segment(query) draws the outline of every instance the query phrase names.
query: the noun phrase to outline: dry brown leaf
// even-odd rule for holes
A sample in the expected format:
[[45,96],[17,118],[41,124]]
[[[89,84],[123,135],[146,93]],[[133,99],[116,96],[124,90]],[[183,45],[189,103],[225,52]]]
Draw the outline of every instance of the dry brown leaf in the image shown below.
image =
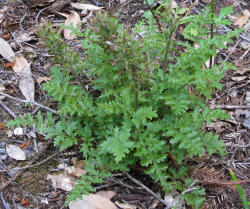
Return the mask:
[[99,191],[95,194],[100,196],[106,198],[109,200],[118,193],[115,192],[113,191]]
[[47,180],[51,179],[52,184],[55,189],[57,188],[62,189],[66,191],[71,191],[76,183],[76,177],[72,175],[70,175],[64,172],[60,172],[62,173],[57,173],[52,175],[48,174],[47,179]]
[[19,202],[20,201],[23,206],[28,207],[30,204],[30,202],[22,199],[16,198]]
[[[243,15],[239,16],[234,24],[239,26],[241,28],[247,23],[250,16],[250,12],[246,9],[245,8],[244,13],[246,15]],[[246,18],[247,16],[247,20]]]
[[59,12],[55,12],[55,13],[67,18],[69,15],[70,14]]
[[87,173],[86,170],[80,168],[76,168],[73,166],[69,166],[65,168],[65,172],[67,172],[69,174],[73,175],[77,177],[79,177],[83,174],[86,174]]
[[84,9],[91,10],[99,10],[105,7],[100,7],[89,4],[85,4],[75,3],[71,3],[71,6],[75,8],[75,9],[84,10]]
[[84,160],[78,160],[80,161],[76,161],[74,166],[77,168],[83,168],[87,165],[86,164]]
[[133,205],[130,206],[130,205],[117,201],[115,202],[117,206],[118,205],[120,208],[125,209],[130,209],[139,208],[137,206]]
[[39,77],[35,80],[39,83],[41,83],[45,81],[51,81],[51,78],[47,77]]
[[6,146],[6,152],[10,158],[11,157],[12,159],[19,160],[26,160],[25,152],[18,146],[9,144],[7,145]]
[[[69,15],[68,16],[65,22],[65,25],[69,26],[71,22],[73,23],[73,27],[76,28],[77,26],[77,24],[81,23],[80,16],[74,11]],[[78,36],[76,34],[72,34],[71,36],[72,31],[68,29],[64,29],[63,33],[65,38],[68,39],[74,39]]]
[[245,66],[239,67],[235,73],[238,74],[243,75],[250,72],[250,67],[246,65]]
[[96,209],[98,208],[93,205],[89,203],[82,200],[77,199],[76,201],[71,201],[69,204],[69,208],[72,209],[84,209],[82,208],[87,209]]
[[[31,74],[31,70],[30,67],[31,63],[29,63],[22,71],[21,78],[20,76],[19,83],[19,87],[22,93],[26,99],[26,100],[33,101],[34,101],[34,92],[35,94],[34,87],[34,82],[33,78]],[[32,103],[31,106],[33,105]]]
[[0,125],[0,130],[2,130],[6,122],[2,122]]
[[5,40],[9,39],[10,37],[10,33],[4,35],[1,37]]
[[5,86],[0,84],[0,91],[4,91],[5,90]]
[[4,39],[0,38],[0,53],[2,56],[4,58],[10,62],[13,62],[14,60],[15,55],[12,49],[8,43],[8,41],[7,43]]
[[228,127],[229,126],[228,123],[221,121],[217,121],[215,122],[211,122],[208,127],[210,128],[214,128],[216,131],[216,133],[220,133],[226,130]]
[[12,64],[14,63],[8,63],[3,66],[7,68],[13,67],[12,66]]
[[232,80],[237,82],[245,80],[245,79],[249,77],[247,76],[237,76],[235,77],[230,78],[232,79]]
[[[69,204],[69,208],[72,209],[84,208],[85,209],[117,209],[116,205],[109,200],[105,198],[98,195],[92,194],[88,195],[82,195],[82,200],[78,199],[75,201],[71,201]],[[88,204],[85,208],[86,203],[88,203]],[[83,204],[84,206],[84,207],[82,206]]]
[[219,180],[219,179],[221,176],[221,175],[218,171],[213,168],[210,168],[206,166],[204,167],[198,168],[198,167],[193,170],[190,167],[190,175],[191,175],[193,179],[204,180],[208,181]]
[[55,1],[56,0],[33,0],[31,1],[33,5],[34,6],[45,6]]
[[20,75],[22,71],[28,64],[27,60],[21,55],[17,55],[19,56],[15,57],[14,62],[12,66],[12,67],[15,73],[16,71],[17,75]]
[[16,35],[16,39],[15,40],[19,43],[20,43],[27,41],[35,40],[37,39],[33,36],[30,36],[30,34],[22,31],[19,31]]

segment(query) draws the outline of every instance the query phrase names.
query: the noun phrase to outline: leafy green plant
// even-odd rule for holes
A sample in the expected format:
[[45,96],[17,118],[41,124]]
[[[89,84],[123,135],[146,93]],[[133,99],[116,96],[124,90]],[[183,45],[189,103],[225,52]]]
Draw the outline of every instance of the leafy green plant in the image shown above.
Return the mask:
[[[53,80],[45,84],[44,88],[53,99],[58,102],[59,119],[55,120],[50,112],[45,116],[40,112],[35,119],[30,114],[8,122],[7,126],[20,126],[26,124],[31,126],[35,123],[37,128],[47,134],[47,138],[54,137],[54,144],[63,150],[75,144],[80,144],[82,153],[87,164],[86,169],[88,174],[83,176],[69,196],[67,202],[93,190],[92,183],[102,183],[104,177],[110,176],[112,171],[129,171],[129,167],[139,163],[145,168],[145,173],[150,175],[155,181],[159,182],[165,192],[169,192],[173,189],[184,191],[194,180],[187,178],[183,181],[187,169],[182,163],[187,155],[191,157],[195,155],[203,156],[206,152],[210,154],[217,152],[223,156],[225,152],[224,142],[218,140],[218,135],[205,132],[202,128],[204,124],[209,124],[212,120],[231,118],[221,110],[212,110],[206,106],[205,98],[211,98],[211,92],[222,87],[220,79],[224,77],[224,72],[234,67],[227,63],[222,63],[222,68],[215,64],[209,69],[203,68],[204,63],[212,55],[216,56],[216,48],[225,48],[224,41],[232,42],[231,38],[237,35],[239,31],[231,31],[224,35],[219,35],[209,39],[204,39],[207,29],[201,26],[210,25],[212,21],[209,8],[204,9],[203,14],[182,19],[178,11],[167,7],[163,11],[157,10],[158,25],[152,14],[148,14],[146,19],[137,24],[134,28],[128,28],[119,23],[118,19],[111,16],[107,13],[100,13],[90,22],[91,26],[81,33],[79,25],[76,29],[71,25],[60,27],[70,29],[80,37],[83,50],[77,53],[64,43],[56,31],[49,25],[40,28],[40,36],[44,38],[46,47],[54,57],[53,61],[62,65],[52,67],[51,71]],[[182,198],[198,209],[203,201],[204,188],[185,194]],[[189,23],[184,32],[184,36],[194,42],[173,42],[171,38],[178,25],[183,23]],[[178,44],[185,48],[186,52],[180,56],[174,56],[173,52]],[[169,156],[176,156],[176,163],[169,164]],[[189,93],[189,86],[194,86],[195,92]],[[195,35],[190,32],[193,27],[198,31]],[[200,44],[199,50],[193,47],[194,43]],[[159,32],[159,25],[164,25]]]

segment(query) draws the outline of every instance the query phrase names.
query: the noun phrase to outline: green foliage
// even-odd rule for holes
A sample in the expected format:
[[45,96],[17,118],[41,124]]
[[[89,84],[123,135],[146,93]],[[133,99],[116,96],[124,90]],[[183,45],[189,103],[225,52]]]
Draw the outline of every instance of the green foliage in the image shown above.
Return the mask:
[[[201,206],[205,199],[204,194],[205,191],[203,187],[202,189],[197,189],[190,192],[184,194],[181,198],[181,199],[185,199],[188,200],[188,204],[192,205],[195,208],[193,209],[197,209],[201,208]],[[193,183],[193,180],[189,178],[187,179],[185,179],[185,186],[188,187]]]
[[[71,26],[60,26],[70,29],[80,37],[83,50],[78,54],[62,41],[60,35],[49,25],[40,28],[40,36],[45,39],[45,46],[54,56],[53,61],[61,67],[51,67],[52,81],[45,84],[44,88],[52,99],[58,102],[58,117],[55,121],[50,113],[45,117],[39,112],[35,120],[30,114],[8,122],[7,126],[36,125],[37,128],[47,134],[46,138],[54,137],[54,144],[63,150],[75,144],[80,144],[82,153],[87,163],[86,169],[88,174],[83,176],[69,196],[67,202],[93,190],[92,184],[101,182],[104,177],[109,176],[114,170],[128,171],[130,166],[139,163],[147,168],[145,172],[162,185],[163,191],[168,192],[175,188],[184,191],[192,183],[189,178],[183,181],[187,168],[182,165],[187,155],[191,157],[195,155],[203,156],[206,152],[210,154],[217,152],[223,156],[225,149],[223,142],[219,141],[218,135],[205,132],[202,128],[204,124],[209,124],[212,119],[230,119],[229,115],[220,110],[209,110],[203,97],[211,98],[211,93],[216,89],[222,89],[220,81],[226,70],[234,67],[229,64],[223,62],[222,67],[215,65],[210,68],[203,68],[204,64],[212,55],[216,56],[216,48],[225,48],[224,41],[232,42],[231,38],[239,33],[238,30],[206,40],[208,29],[203,25],[208,25],[214,21],[223,24],[229,24],[222,18],[232,10],[222,9],[218,19],[211,19],[209,8],[205,9],[202,14],[181,19],[178,14],[183,12],[174,12],[170,7],[166,7],[164,11],[156,10],[160,18],[160,23],[168,25],[160,32],[153,15],[147,15],[146,19],[137,24],[135,28],[126,29],[123,25],[118,25],[118,19],[110,16],[106,13],[98,13],[91,23],[91,26],[82,33],[79,25],[76,29]],[[202,205],[204,190],[198,189],[181,196],[197,209]],[[189,23],[184,32],[184,37],[194,42],[174,43],[171,39],[171,33],[183,22]],[[170,56],[175,45],[181,45],[187,50],[183,55],[174,57]],[[176,156],[176,166],[169,164],[167,159],[169,155]],[[193,94],[189,92],[190,85],[196,90]],[[194,43],[200,44],[198,50],[193,47]],[[162,68],[167,62],[167,70]]]

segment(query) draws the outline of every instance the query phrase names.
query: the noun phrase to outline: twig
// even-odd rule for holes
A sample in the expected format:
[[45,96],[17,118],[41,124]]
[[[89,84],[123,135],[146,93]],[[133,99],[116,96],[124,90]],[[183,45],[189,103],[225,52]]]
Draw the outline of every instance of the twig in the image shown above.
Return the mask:
[[236,105],[214,105],[209,107],[212,109],[250,109],[250,106],[246,106]]
[[249,53],[250,49],[249,47],[246,52],[238,59],[243,60],[244,57]]
[[21,19],[19,25],[22,31],[26,32],[28,31],[25,31],[23,27],[22,26],[22,22],[26,16],[27,14],[26,12],[23,17]]
[[153,11],[147,0],[145,0],[148,7],[150,11],[157,23],[159,31],[162,32],[161,26]]
[[134,190],[134,187],[129,185],[118,179],[116,179],[112,176],[108,177],[107,179],[121,185],[128,188],[132,190]]
[[18,117],[4,104],[0,99],[0,103],[3,108],[14,118]]
[[33,174],[32,176],[28,177],[20,182],[18,183],[22,183],[29,180],[37,175],[37,173]]
[[121,7],[125,6],[132,2],[134,0],[131,0],[121,5]]
[[[196,181],[193,182],[186,190],[182,192],[181,195],[178,197],[178,201],[185,194],[192,191],[198,189],[198,187],[193,187],[195,185]],[[192,188],[191,187],[192,187]]]
[[135,179],[126,172],[123,172],[128,178],[141,187],[145,190],[155,198],[169,208],[170,206],[169,204],[157,195],[151,190],[147,187]]
[[14,168],[10,170],[0,170],[0,173],[4,172],[8,172],[12,171],[13,173],[13,171],[22,170],[30,168],[36,167],[44,163],[55,156],[59,153],[59,151],[55,153],[49,157],[42,161],[36,164],[32,165],[30,165],[23,167]]
[[0,192],[0,196],[4,207],[6,209],[10,209],[10,208],[6,203],[3,196],[2,192]]
[[242,12],[244,16],[246,19],[247,21],[248,19],[248,18],[241,7],[239,3],[235,0],[234,1],[238,6]]
[[36,102],[32,101],[19,99],[14,97],[10,96],[7,94],[0,92],[0,95],[2,95],[7,97],[13,100],[14,100],[25,103],[31,103],[36,105],[47,110],[48,111],[49,111],[55,114],[58,114],[57,111],[54,110],[48,107],[42,105]]
[[36,23],[38,26],[38,19],[40,14],[47,9],[48,9],[48,7],[44,7],[46,8],[41,9],[38,13],[36,17]]
[[123,199],[120,200],[123,202],[132,208],[133,209],[137,209],[135,207]]
[[96,5],[97,6],[102,6],[100,7],[104,6],[104,5],[96,0],[92,0]]
[[231,50],[229,54],[227,56],[224,61],[225,63],[229,58],[230,56],[234,51],[241,41],[241,40],[240,38]]

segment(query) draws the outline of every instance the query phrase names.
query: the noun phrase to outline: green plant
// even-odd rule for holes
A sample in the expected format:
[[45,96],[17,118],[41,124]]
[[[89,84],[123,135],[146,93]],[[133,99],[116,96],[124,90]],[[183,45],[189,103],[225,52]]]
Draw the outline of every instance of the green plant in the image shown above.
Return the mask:
[[[250,207],[248,206],[249,204],[246,199],[246,197],[242,188],[241,185],[236,185],[237,188],[243,203],[245,209],[247,209]],[[232,169],[229,169],[230,174],[233,180],[234,181],[238,181],[238,180],[234,173]]]
[[[58,102],[59,119],[55,120],[50,112],[45,117],[40,111],[35,119],[31,115],[7,122],[8,126],[32,125],[36,123],[37,128],[47,134],[46,138],[54,137],[54,144],[63,150],[75,144],[80,144],[82,152],[87,164],[86,169],[88,174],[83,176],[69,196],[67,202],[93,190],[91,183],[99,183],[114,170],[129,171],[129,166],[139,163],[145,167],[145,173],[150,175],[155,181],[160,183],[165,193],[175,189],[183,191],[194,181],[189,178],[183,179],[187,169],[182,163],[185,159],[185,155],[191,156],[196,155],[203,156],[206,151],[210,154],[217,152],[223,156],[225,152],[224,142],[218,140],[218,135],[205,132],[202,128],[204,124],[209,124],[212,119],[229,118],[229,115],[220,110],[212,110],[206,106],[205,97],[211,98],[211,93],[216,89],[221,89],[220,79],[224,76],[225,70],[234,68],[230,64],[222,63],[223,67],[215,65],[208,69],[203,68],[204,63],[212,55],[216,56],[216,48],[225,48],[224,41],[232,42],[231,38],[237,35],[239,31],[231,31],[226,35],[216,36],[208,40],[204,39],[207,29],[199,26],[209,25],[212,21],[209,8],[204,9],[203,14],[184,18],[179,17],[180,11],[166,7],[163,11],[157,10],[155,17],[149,13],[146,19],[142,21],[133,28],[127,28],[123,25],[118,24],[119,20],[105,13],[98,13],[84,33],[80,32],[80,25],[75,29],[72,25],[60,27],[70,29],[82,39],[83,50],[78,54],[62,41],[60,35],[49,25],[40,28],[40,36],[44,38],[46,47],[54,57],[53,61],[62,67],[52,67],[51,71],[53,80],[45,84],[44,88],[53,99]],[[202,204],[204,191],[200,188],[182,196],[197,209]],[[193,42],[173,42],[171,38],[178,25],[184,23],[189,23],[183,34]],[[188,50],[182,55],[173,56],[173,52],[178,44],[184,47]],[[176,157],[176,164],[168,164],[170,154]],[[189,86],[194,86],[195,92],[189,93]],[[199,50],[193,47],[194,42],[200,44]],[[159,24],[167,25],[158,32]],[[144,33],[144,37],[140,37],[138,33]],[[74,84],[74,80],[78,80],[78,85]],[[155,18],[160,18],[157,25]],[[191,28],[197,31],[194,35]]]

